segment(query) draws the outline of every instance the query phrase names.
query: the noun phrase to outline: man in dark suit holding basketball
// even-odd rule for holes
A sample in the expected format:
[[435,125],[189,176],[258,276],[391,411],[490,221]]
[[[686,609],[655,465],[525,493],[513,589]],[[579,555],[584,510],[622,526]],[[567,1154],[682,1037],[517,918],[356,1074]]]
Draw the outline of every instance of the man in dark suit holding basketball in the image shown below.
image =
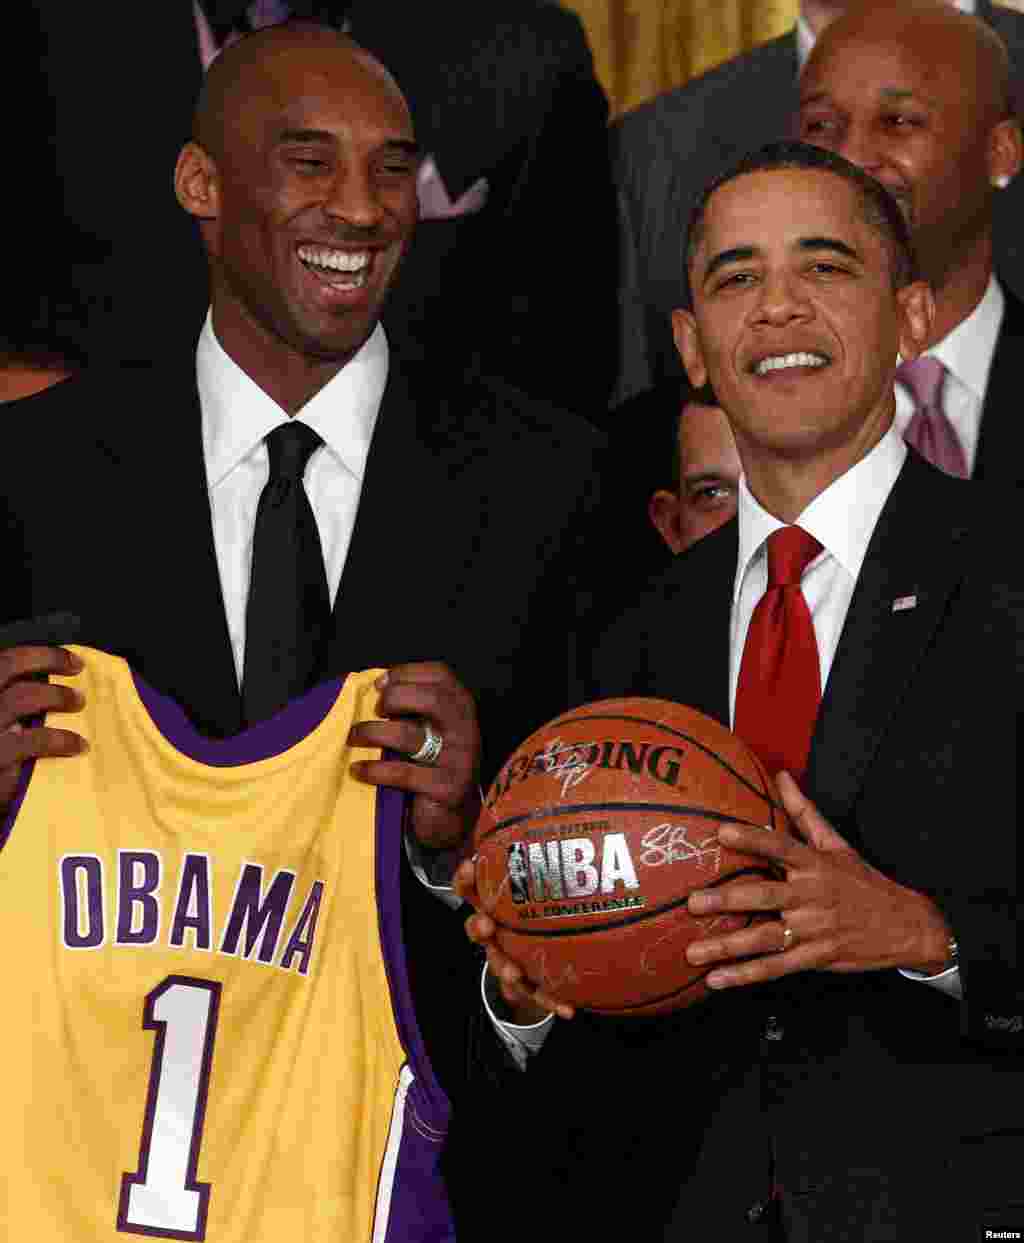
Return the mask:
[[[566,1081],[615,1085],[620,1106],[609,1125],[607,1092],[575,1099],[583,1166],[564,1165],[564,1177],[644,1188],[627,1205],[651,1237],[743,1240],[778,1216],[789,1243],[835,1239],[891,1243],[913,1237],[958,1240],[1021,1227],[1024,1005],[1018,932],[1016,740],[1024,646],[1024,578],[1003,545],[1015,497],[943,475],[906,447],[894,429],[893,377],[898,357],[914,358],[927,338],[934,307],[929,287],[915,278],[903,217],[879,184],[830,153],[790,143],[763,149],[706,191],[695,214],[687,254],[693,308],[675,314],[676,341],[693,384],[711,382],[731,422],[744,470],[737,517],[684,553],[593,645],[580,696],[652,695],[687,703],[730,725],[771,765],[800,841],[731,826],[720,837],[780,868],[777,881],[738,881],[689,899],[694,915],[733,910],[769,915],[750,929],[691,945],[689,959],[708,968],[713,999],[665,1022],[609,1028],[585,1017],[555,1027],[527,1077],[542,1097]],[[550,1003],[523,986],[516,967],[488,948],[508,1001]],[[470,931],[487,942],[490,922],[478,915]],[[692,1177],[687,1151],[705,1130]]]

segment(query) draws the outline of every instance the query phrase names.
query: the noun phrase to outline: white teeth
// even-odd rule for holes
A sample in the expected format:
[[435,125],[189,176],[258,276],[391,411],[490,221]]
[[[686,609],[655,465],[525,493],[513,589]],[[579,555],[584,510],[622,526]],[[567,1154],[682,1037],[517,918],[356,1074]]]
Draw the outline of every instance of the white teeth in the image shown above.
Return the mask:
[[298,255],[304,263],[317,267],[352,273],[360,272],[370,264],[370,252],[353,252],[310,246],[303,246],[298,248]]
[[803,352],[799,352],[781,356],[773,356],[762,360],[755,369],[757,375],[764,375],[771,371],[795,367],[819,367],[827,365],[828,359],[822,355]]

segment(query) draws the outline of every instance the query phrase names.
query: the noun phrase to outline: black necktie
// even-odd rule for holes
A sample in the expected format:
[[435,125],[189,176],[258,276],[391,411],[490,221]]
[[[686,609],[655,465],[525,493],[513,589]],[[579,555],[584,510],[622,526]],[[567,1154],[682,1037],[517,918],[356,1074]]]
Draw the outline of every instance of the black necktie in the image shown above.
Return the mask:
[[261,494],[255,519],[252,569],[247,607],[243,685],[243,711],[247,725],[264,720],[315,684],[320,671],[323,643],[330,621],[330,603],[321,545],[315,520],[302,480],[310,456],[324,442],[308,425],[293,420],[271,431],[266,438],[270,467],[269,479]]

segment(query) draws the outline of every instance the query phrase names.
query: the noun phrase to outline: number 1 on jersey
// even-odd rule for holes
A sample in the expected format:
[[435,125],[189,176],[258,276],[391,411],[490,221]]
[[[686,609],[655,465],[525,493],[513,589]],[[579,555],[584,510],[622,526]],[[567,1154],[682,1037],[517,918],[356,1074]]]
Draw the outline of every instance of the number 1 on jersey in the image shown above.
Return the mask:
[[118,1231],[179,1239],[202,1240],[205,1235],[210,1186],[196,1180],[222,985],[214,981],[171,975],[147,995],[142,1027],[156,1031],[137,1170],[123,1175],[117,1223]]

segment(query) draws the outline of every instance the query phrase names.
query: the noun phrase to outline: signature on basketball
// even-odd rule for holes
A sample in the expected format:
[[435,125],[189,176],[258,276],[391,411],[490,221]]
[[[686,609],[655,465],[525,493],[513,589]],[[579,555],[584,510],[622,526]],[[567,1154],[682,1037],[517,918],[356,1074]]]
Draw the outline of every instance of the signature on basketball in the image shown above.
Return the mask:
[[701,937],[709,936],[721,928],[731,932],[735,926],[735,918],[726,913],[698,918],[688,917],[675,919],[664,934],[651,942],[640,956],[639,969],[642,973],[649,975],[657,975],[663,970],[665,958],[670,951],[672,943],[680,936],[684,937],[687,945],[694,939],[692,925],[696,925],[701,931]]
[[[532,978],[540,988],[556,996],[561,989],[578,985],[582,982],[581,974],[570,960],[558,967],[549,964],[547,952],[543,947],[535,952],[531,972]],[[600,973],[586,971],[582,975],[592,975]]]
[[641,841],[642,852],[639,857],[642,864],[649,867],[658,867],[676,862],[694,861],[698,867],[705,867],[715,872],[719,870],[721,862],[721,848],[714,832],[696,842],[689,839],[687,826],[665,823],[654,827],[646,832]]
[[547,773],[561,779],[561,791],[563,798],[570,789],[577,785],[587,777],[594,767],[585,757],[592,748],[592,744],[586,743],[562,744],[560,739],[553,739],[537,758],[537,763]]

